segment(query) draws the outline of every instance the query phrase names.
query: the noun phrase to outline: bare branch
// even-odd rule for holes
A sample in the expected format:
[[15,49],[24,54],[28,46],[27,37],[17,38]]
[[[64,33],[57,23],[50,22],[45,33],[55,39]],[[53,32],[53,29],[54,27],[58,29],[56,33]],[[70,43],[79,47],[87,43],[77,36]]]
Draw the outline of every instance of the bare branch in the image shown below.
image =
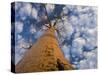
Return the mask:
[[63,15],[55,17],[56,19],[56,20],[53,26],[55,26],[60,18],[61,21],[62,19],[62,17],[66,16],[66,14],[64,15],[63,13]]
[[50,26],[44,25],[48,28],[50,28]]
[[57,21],[55,21],[53,26],[55,27],[58,21],[58,19],[55,20]]
[[44,6],[46,17],[47,15],[47,19],[51,27],[51,23],[47,12],[45,4],[42,4],[43,8]]

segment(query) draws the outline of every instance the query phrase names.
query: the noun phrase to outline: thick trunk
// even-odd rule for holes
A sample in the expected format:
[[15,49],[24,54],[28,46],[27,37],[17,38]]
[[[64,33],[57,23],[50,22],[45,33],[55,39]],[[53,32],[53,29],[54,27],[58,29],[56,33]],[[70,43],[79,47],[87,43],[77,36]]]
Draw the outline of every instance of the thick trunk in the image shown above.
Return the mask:
[[64,57],[64,56],[61,51],[58,44],[57,38],[55,36],[55,31],[53,29],[49,29],[45,31],[44,35],[41,36],[36,43],[32,46],[30,50],[28,50],[23,58],[16,66],[15,72],[33,72],[46,71],[61,70],[71,70],[74,68],[69,63]]

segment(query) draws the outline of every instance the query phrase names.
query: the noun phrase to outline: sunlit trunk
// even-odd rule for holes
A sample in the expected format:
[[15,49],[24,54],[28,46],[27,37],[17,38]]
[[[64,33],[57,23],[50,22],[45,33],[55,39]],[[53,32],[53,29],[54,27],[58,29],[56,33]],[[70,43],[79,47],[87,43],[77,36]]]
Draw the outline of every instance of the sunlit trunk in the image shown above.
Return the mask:
[[60,49],[57,39],[55,35],[55,31],[54,28],[50,27],[52,28],[47,29],[42,36],[38,39],[36,43],[34,44],[33,45],[30,50],[28,50],[22,59],[16,66],[15,72],[32,72],[47,71],[62,70],[69,70],[74,69],[70,63],[65,59],[63,54]]

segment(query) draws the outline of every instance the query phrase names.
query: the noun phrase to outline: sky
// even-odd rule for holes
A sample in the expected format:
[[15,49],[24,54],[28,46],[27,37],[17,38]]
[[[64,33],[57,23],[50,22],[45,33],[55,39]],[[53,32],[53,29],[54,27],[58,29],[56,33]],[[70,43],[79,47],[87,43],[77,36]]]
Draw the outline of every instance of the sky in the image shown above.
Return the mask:
[[[55,17],[60,16],[58,15],[62,16],[58,21],[57,22],[56,26],[59,31],[59,35],[57,32],[55,34],[58,39],[59,45],[66,59],[77,69],[93,69],[97,68],[97,47],[98,49],[97,42],[97,7],[93,6],[84,6],[70,5],[46,4],[45,3],[48,15],[51,22],[52,23],[54,23],[56,19]],[[35,43],[40,36],[43,35],[45,29],[47,28],[44,26],[48,24],[47,16],[46,18],[46,12],[42,4],[36,3],[20,2],[16,2],[15,5],[12,6],[12,12],[16,12],[11,14],[13,15],[11,16],[12,20],[12,34],[13,34],[15,30],[15,34],[16,35],[11,37],[13,38],[15,37],[15,65],[21,60],[24,55],[24,54],[32,44],[36,44]],[[14,58],[14,51],[12,51],[12,55]],[[12,50],[14,50],[13,43],[12,44]],[[63,16],[61,15],[65,15]],[[15,21],[14,19],[15,17]]]

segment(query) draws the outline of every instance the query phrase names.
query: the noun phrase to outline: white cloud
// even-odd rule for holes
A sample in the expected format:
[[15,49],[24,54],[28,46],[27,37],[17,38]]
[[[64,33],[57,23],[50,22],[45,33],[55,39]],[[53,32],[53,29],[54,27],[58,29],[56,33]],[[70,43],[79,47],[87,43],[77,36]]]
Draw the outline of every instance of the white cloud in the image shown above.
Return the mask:
[[22,35],[18,34],[18,39],[21,39],[22,37]]
[[70,36],[71,35],[73,31],[73,27],[72,26],[68,21],[66,16],[61,19],[63,19],[63,23],[60,19],[57,24],[57,28],[59,31],[61,36],[65,38],[66,36]]
[[22,3],[18,2],[15,2],[15,10],[21,9],[20,8]]
[[33,6],[32,11],[32,17],[36,19],[38,18],[38,12]]
[[87,14],[83,14],[78,17],[80,18],[79,21],[80,24],[78,25],[87,27],[89,28],[93,28],[96,27],[96,23],[95,18],[94,16],[91,17]]
[[97,40],[95,40],[95,39],[91,37],[92,38],[88,38],[86,42],[85,46],[87,49],[88,51],[88,49],[92,50],[93,48],[97,46]]
[[66,5],[65,7],[72,11],[73,11],[74,9],[75,11],[77,6],[73,5],[75,6],[71,5]]
[[26,41],[24,40],[26,39],[23,38],[19,39],[17,43],[19,44],[16,44],[20,47],[18,48],[28,48],[30,44]]
[[[83,57],[83,50],[82,49],[85,44],[85,40],[84,39],[79,37],[79,38],[74,39],[73,43],[72,44],[72,48],[71,49],[73,54],[71,55],[76,56],[80,57],[78,58]],[[76,58],[75,58],[76,60],[78,59]]]
[[47,4],[46,7],[47,12],[49,13],[53,12],[53,11],[55,7],[55,5],[51,4]]
[[15,50],[15,65],[21,60],[27,50],[27,48],[31,47],[30,46],[30,43],[26,42],[24,38],[20,35],[17,36],[21,39],[18,39],[17,43],[16,41]]
[[69,60],[70,60],[70,56],[69,52],[70,50],[68,46],[64,45],[63,45],[61,49],[62,49],[63,52],[66,59]]
[[71,23],[71,24],[75,26],[78,25],[79,21],[78,17],[77,17],[73,15],[69,18],[69,20]]
[[86,45],[85,46],[90,49],[91,49],[96,46],[97,46],[97,28],[92,28],[94,29],[89,29],[86,31],[84,36],[87,40],[86,41]]
[[37,19],[38,13],[38,11],[33,7],[32,6],[30,3],[23,3],[21,7],[20,6],[19,15],[20,15],[22,20],[25,20],[27,17],[28,16],[32,17],[36,19]]
[[19,21],[17,22],[15,22],[15,30],[17,33],[21,33],[23,30],[23,23]]
[[97,17],[97,9],[94,7],[80,6],[76,6],[74,7],[75,6],[72,7],[67,7],[67,10],[69,8],[69,10],[70,10],[74,13],[78,15],[73,15],[73,14],[69,17],[69,21],[70,21],[72,25],[78,26],[81,25],[79,26],[84,26],[89,28],[93,28],[96,27]]
[[84,56],[87,58],[90,58],[95,57],[96,59],[97,53],[96,49],[93,50],[89,52],[84,52]]
[[87,61],[88,60],[83,59],[85,60],[81,60],[79,63],[79,68],[82,69],[89,69],[89,66],[87,65],[89,65]]
[[68,14],[68,7],[66,6],[64,7],[63,8],[62,14]]
[[76,10],[78,14],[79,13],[88,12],[90,9],[90,7],[80,6],[76,6]]
[[97,35],[97,27],[94,28],[90,29],[89,29],[86,31],[88,35],[90,35],[92,37],[96,37]]
[[19,13],[18,11],[19,14],[21,19],[24,20],[28,17],[26,16],[30,16],[32,8],[32,5],[29,3],[22,3],[22,5],[19,9]]
[[86,59],[80,61],[80,69],[92,69],[97,68],[97,50],[95,50],[88,52],[84,52],[84,55]]
[[85,40],[83,38],[79,37],[79,38],[74,39],[73,44],[74,42],[81,46],[85,45]]
[[41,36],[42,36],[43,32],[41,29],[40,31],[38,31],[34,37],[37,39],[38,38]]
[[36,30],[34,26],[32,24],[30,27],[30,31],[32,34],[36,32]]
[[73,32],[73,28],[71,24],[66,20],[64,20],[63,24],[64,22],[64,27],[66,31],[66,35],[71,35]]
[[23,7],[21,8],[21,12],[26,13],[24,14],[30,15],[31,14],[32,6],[30,3],[23,3]]

